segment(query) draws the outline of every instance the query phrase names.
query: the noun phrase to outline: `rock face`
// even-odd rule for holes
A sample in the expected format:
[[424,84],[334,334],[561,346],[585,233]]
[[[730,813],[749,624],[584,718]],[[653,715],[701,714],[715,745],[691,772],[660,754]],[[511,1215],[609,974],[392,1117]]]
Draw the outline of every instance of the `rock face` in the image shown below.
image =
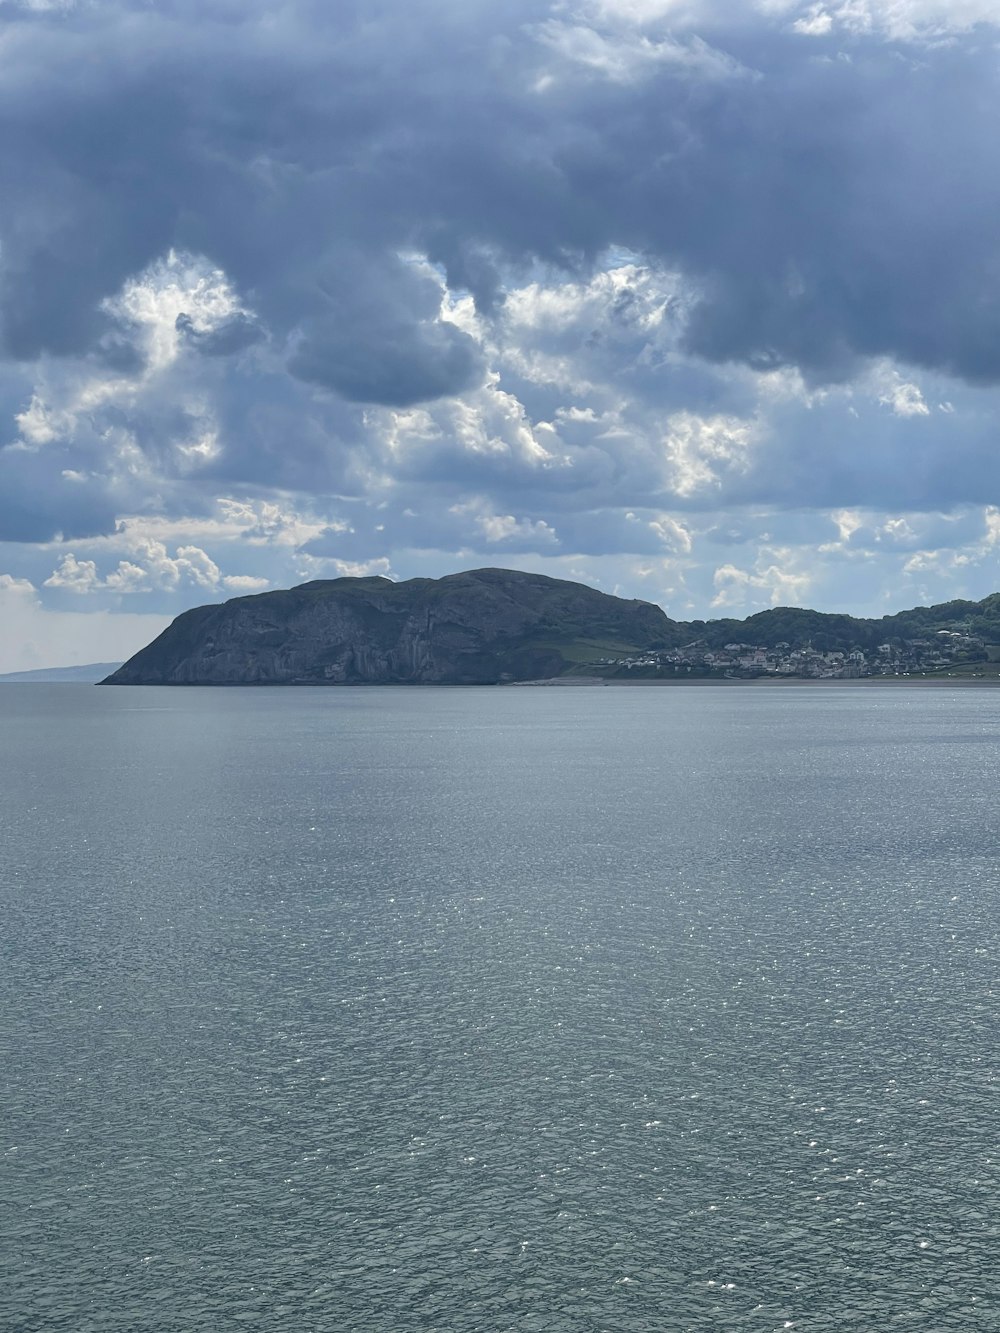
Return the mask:
[[580,584],[508,570],[484,569],[445,577],[395,583],[379,577],[313,581],[288,590],[244,597],[182,613],[158,638],[101,683],[107,684],[216,685],[486,684],[554,677],[606,649],[669,646],[678,642],[679,628],[654,604],[618,599]]

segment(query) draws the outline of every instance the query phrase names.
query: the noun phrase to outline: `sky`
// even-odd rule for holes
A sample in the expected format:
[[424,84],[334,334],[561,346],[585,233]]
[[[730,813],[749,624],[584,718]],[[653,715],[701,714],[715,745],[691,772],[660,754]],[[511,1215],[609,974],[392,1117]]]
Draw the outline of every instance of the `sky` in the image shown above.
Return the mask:
[[676,619],[745,614],[776,604],[871,615],[1000,590],[1000,135],[1000,9],[995,0],[228,0],[0,0],[0,672],[124,658],[190,606],[339,575],[434,576],[487,565],[534,570],[657,603]]

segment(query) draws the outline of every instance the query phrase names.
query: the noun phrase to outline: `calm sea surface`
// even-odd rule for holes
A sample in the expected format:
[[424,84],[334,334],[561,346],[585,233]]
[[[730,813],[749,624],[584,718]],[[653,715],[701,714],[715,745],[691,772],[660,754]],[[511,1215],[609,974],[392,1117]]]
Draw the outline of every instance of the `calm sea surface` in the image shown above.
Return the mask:
[[91,1333],[351,1330],[576,1333],[1000,1329],[1000,1138],[997,1094],[1000,691],[891,688],[180,690],[25,685],[0,688],[0,1165],[0,1328]]

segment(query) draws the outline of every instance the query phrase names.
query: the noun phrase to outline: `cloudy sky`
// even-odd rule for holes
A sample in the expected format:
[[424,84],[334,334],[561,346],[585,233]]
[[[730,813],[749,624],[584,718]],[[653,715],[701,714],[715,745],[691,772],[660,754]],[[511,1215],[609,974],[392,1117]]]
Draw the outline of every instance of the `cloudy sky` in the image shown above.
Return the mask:
[[660,603],[675,618],[744,613],[777,603],[869,614],[1000,589],[1000,136],[1000,4],[984,0],[0,0],[0,671],[124,657],[188,606],[320,577],[373,572],[399,579],[489,565],[538,570]]

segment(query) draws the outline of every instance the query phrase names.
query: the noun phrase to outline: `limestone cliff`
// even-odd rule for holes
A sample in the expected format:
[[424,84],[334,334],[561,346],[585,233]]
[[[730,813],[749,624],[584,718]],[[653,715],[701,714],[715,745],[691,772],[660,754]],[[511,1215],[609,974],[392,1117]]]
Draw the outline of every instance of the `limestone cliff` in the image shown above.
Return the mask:
[[654,604],[616,598],[580,584],[517,571],[486,568],[437,579],[415,579],[400,583],[377,577],[315,581],[287,590],[233,599],[223,604],[198,607],[179,616],[158,638],[106,679],[105,684],[207,685],[388,684],[481,684],[552,677],[606,652],[678,643],[679,628]]

